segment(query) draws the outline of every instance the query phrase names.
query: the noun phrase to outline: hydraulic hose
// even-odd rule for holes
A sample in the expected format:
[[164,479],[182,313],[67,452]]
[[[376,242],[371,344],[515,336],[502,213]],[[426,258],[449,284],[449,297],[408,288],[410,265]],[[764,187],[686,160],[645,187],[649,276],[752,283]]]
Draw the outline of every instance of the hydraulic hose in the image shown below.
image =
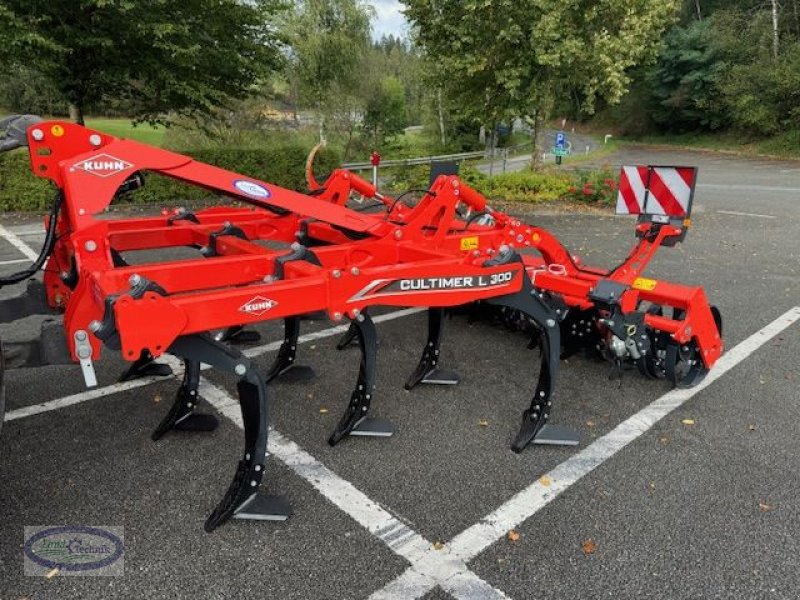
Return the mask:
[[0,288],[9,285],[13,285],[21,282],[31,277],[41,270],[53,250],[56,240],[56,226],[63,199],[63,193],[59,190],[54,198],[48,220],[47,231],[44,243],[37,259],[26,269],[4,277],[0,277]]

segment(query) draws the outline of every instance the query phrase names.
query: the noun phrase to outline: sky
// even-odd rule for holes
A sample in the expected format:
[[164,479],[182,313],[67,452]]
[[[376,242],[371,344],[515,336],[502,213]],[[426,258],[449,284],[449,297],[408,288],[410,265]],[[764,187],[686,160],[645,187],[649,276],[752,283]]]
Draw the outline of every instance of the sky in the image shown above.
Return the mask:
[[403,6],[400,0],[370,0],[368,3],[374,7],[376,14],[376,18],[373,22],[373,38],[378,39],[384,35],[392,34],[396,36],[403,36],[406,32],[407,27],[405,19],[401,12]]

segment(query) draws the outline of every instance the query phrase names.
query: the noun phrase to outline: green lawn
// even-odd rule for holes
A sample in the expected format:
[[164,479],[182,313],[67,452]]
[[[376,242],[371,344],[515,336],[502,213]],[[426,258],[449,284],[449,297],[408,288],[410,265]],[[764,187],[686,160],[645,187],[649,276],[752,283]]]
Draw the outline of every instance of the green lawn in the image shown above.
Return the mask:
[[119,137],[131,139],[156,146],[162,145],[166,131],[164,127],[154,127],[147,124],[140,124],[135,126],[127,119],[86,118],[86,126],[93,129]]

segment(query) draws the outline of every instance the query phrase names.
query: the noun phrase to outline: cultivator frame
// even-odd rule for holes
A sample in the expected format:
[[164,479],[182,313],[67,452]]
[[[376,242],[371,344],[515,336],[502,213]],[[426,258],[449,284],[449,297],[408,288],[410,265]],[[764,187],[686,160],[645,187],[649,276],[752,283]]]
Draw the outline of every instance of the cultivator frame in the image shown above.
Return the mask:
[[[97,384],[93,366],[105,345],[133,363],[125,378],[169,372],[152,360],[168,352],[185,362],[183,380],[171,409],[152,435],[157,440],[172,429],[207,431],[217,426],[214,417],[197,412],[201,362],[237,375],[246,444],[230,489],[206,522],[208,532],[229,518],[282,519],[288,516],[288,504],[277,498],[258,495],[267,455],[268,381],[294,370],[301,316],[323,311],[334,323],[349,319],[352,327],[339,346],[357,339],[361,354],[358,378],[345,412],[328,440],[332,445],[351,435],[386,436],[394,432],[389,422],[367,418],[374,394],[377,334],[369,312],[375,306],[428,307],[428,336],[421,360],[405,385],[458,383],[458,375],[439,366],[443,311],[463,305],[497,307],[504,317],[529,326],[541,335],[542,358],[535,393],[511,448],[520,453],[528,444],[577,444],[577,438],[567,430],[548,424],[561,354],[585,348],[604,353],[618,366],[633,361],[646,376],[667,378],[680,387],[697,384],[723,352],[719,313],[708,305],[703,289],[643,278],[643,272],[659,247],[684,238],[689,219],[642,214],[636,227],[638,242],[625,262],[611,272],[584,266],[550,233],[490,208],[485,198],[454,176],[440,175],[414,207],[379,193],[372,184],[345,170],[335,170],[321,186],[308,166],[309,194],[303,194],[196,161],[170,151],[120,139],[67,122],[33,122],[15,145],[28,145],[34,174],[51,180],[58,190],[50,220],[43,291],[34,285],[23,300],[3,307],[4,322],[32,313],[63,312],[64,347],[73,361],[80,363],[88,386]],[[143,185],[142,171],[164,175],[246,203],[250,208],[220,207],[196,212],[177,210],[160,217],[114,219],[98,218],[120,193]],[[286,336],[272,367],[265,374],[227,341],[236,341],[250,324],[282,318]],[[186,246],[200,251],[198,258],[130,266],[124,258],[128,252]],[[346,206],[353,193],[375,201],[372,211],[356,211]]]

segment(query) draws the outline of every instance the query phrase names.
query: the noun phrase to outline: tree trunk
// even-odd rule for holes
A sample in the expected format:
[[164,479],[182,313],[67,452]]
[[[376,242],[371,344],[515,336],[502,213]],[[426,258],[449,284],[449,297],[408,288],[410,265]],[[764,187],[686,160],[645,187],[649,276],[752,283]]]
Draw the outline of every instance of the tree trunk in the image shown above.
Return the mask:
[[778,4],[777,0],[771,0],[772,10],[773,38],[773,50],[774,58],[777,59],[779,55],[779,25],[778,8]]
[[795,26],[795,33],[800,35],[800,13],[798,10],[798,0],[793,0],[793,6]]
[[69,103],[69,119],[80,125],[85,125],[84,118],[83,108],[81,104],[77,103]]
[[532,126],[532,151],[531,170],[536,170],[538,163],[538,142],[540,130],[539,123],[539,109],[533,111]]
[[442,103],[442,99],[441,88],[437,88],[437,104],[439,125],[440,135],[440,140],[443,149],[446,145],[446,136],[444,118]]
[[698,22],[702,20],[702,18],[700,0],[695,0],[695,5],[697,17]]

